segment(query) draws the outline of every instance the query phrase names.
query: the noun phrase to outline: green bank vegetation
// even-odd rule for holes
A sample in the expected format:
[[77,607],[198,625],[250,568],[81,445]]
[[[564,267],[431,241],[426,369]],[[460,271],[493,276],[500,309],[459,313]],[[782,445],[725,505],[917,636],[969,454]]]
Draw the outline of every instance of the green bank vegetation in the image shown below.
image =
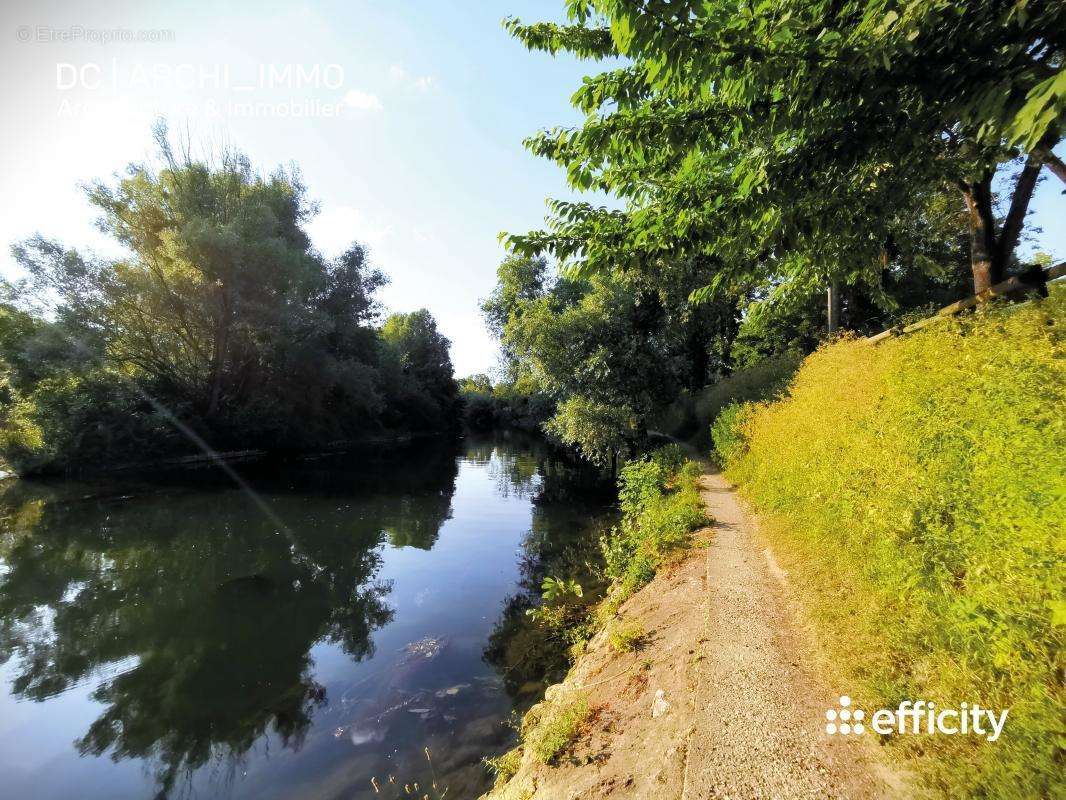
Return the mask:
[[[692,531],[708,523],[697,483],[702,470],[697,463],[687,460],[678,446],[668,446],[622,466],[618,479],[621,516],[620,522],[601,538],[598,559],[585,554],[579,568],[566,554],[548,568],[577,570],[566,577],[549,576],[544,582],[540,603],[527,614],[527,624],[519,629],[512,628],[496,633],[496,661],[507,670],[523,670],[539,678],[560,680],[591,637],[606,626],[611,645],[621,653],[637,649],[645,632],[637,625],[618,620],[617,611],[624,601],[654,577],[657,571],[690,546]],[[552,763],[571,744],[590,711],[586,698],[560,693],[531,707],[524,716],[520,728],[521,743],[513,751],[486,762],[497,776],[497,786],[505,783],[515,773],[525,752],[542,763]],[[526,660],[531,653],[538,669],[549,661],[563,668],[537,674]]]
[[608,634],[608,641],[612,648],[619,653],[632,652],[639,649],[646,635],[644,627],[636,623],[630,624],[618,624],[612,627]]
[[730,476],[766,517],[766,529],[781,560],[804,591],[832,655],[864,708],[895,707],[902,699],[925,699],[945,708],[966,701],[1011,712],[1003,735],[994,745],[971,737],[895,737],[890,747],[914,759],[928,783],[945,796],[1020,798],[1060,796],[1066,789],[1062,773],[1063,646],[1066,635],[1066,575],[1063,571],[1066,455],[1064,329],[1066,322],[1066,287],[1054,287],[1049,298],[1018,307],[987,310],[875,346],[850,338],[825,346],[806,359],[783,400],[730,407],[717,418],[713,439]]
[[114,259],[84,255],[38,235],[12,248],[27,278],[5,288],[0,308],[0,454],[20,472],[74,470],[197,453],[204,449],[311,448],[388,432],[438,430],[452,424],[457,396],[447,345],[428,311],[394,315],[384,321],[375,293],[388,281],[357,243],[329,260],[313,249],[304,227],[315,211],[296,172],[283,170],[260,176],[242,154],[225,152],[212,162],[174,151],[163,128],[158,129],[159,161],[132,167],[112,185],[97,181],[86,189],[103,229],[126,254]]
[[901,6],[882,0],[763,3],[620,0],[569,0],[564,23],[505,20],[505,29],[532,52],[576,55],[591,69],[570,99],[583,122],[533,133],[525,142],[530,152],[560,166],[574,192],[604,192],[614,203],[552,199],[544,229],[502,234],[512,255],[500,265],[498,285],[483,307],[504,348],[502,386],[537,399],[547,433],[600,463],[615,464],[646,449],[655,431],[706,442],[708,426],[733,393],[752,400],[781,389],[801,355],[814,350],[829,328],[870,334],[983,289],[1012,274],[1033,274],[1017,255],[1033,190],[1045,170],[1066,181],[1066,167],[1053,151],[1066,127],[1065,11],[1062,4],[1007,5],[920,0]]
[[581,726],[588,718],[591,712],[587,698],[578,695],[533,709],[527,714],[523,721],[523,739],[525,746],[529,748],[537,760],[545,764],[549,764],[556,760],[573,742],[578,734]]

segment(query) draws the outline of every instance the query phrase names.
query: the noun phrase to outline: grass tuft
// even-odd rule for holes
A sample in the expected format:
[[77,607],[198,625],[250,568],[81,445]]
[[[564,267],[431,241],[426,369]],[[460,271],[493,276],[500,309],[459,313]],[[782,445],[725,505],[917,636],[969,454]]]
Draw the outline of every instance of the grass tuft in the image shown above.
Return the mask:
[[525,739],[525,744],[539,761],[545,764],[552,764],[576,740],[582,724],[587,720],[591,713],[587,697],[580,695],[569,699],[557,699],[544,709]]
[[495,787],[499,787],[511,780],[518,771],[520,766],[523,752],[521,747],[516,747],[496,757],[483,758],[485,764],[495,776]]
[[614,627],[608,634],[608,640],[611,647],[616,651],[620,653],[632,652],[640,648],[646,635],[644,628],[638,624],[633,624]]

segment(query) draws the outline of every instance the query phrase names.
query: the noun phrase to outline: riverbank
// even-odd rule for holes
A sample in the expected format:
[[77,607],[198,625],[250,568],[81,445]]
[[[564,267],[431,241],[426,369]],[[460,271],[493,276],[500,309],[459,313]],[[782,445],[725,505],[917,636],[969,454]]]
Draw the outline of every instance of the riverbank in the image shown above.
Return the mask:
[[459,435],[455,430],[440,431],[388,432],[335,442],[311,448],[255,448],[215,450],[205,443],[201,443],[199,452],[137,460],[101,459],[98,463],[55,471],[30,471],[22,475],[5,462],[0,461],[0,480],[6,477],[20,477],[38,479],[99,478],[112,478],[127,475],[145,476],[208,468],[228,469],[239,464],[268,461],[310,460],[376,448],[405,446],[419,441]]
[[0,485],[0,625],[10,657],[0,668],[0,778],[6,798],[130,800],[182,794],[233,800],[341,796],[353,800],[393,798],[404,782],[419,783],[425,793],[469,800],[492,786],[481,758],[510,744],[513,699],[499,671],[483,657],[501,614],[526,581],[526,556],[543,540],[559,545],[615,519],[603,495],[586,491],[597,470],[564,458],[539,438],[516,435],[437,440],[313,458],[241,463],[235,467],[246,489],[217,469],[183,470],[160,480],[154,475],[63,481],[17,480]]
[[[746,797],[893,797],[905,792],[903,779],[882,761],[872,737],[828,737],[824,731],[824,713],[840,699],[783,574],[724,478],[710,473],[701,479],[701,496],[713,523],[693,534],[693,546],[618,608],[617,616],[593,637],[563,682],[548,689],[545,700],[526,717],[527,733],[545,720],[573,723],[570,739],[548,765],[529,747],[514,758],[513,775],[485,796],[486,800],[604,797],[692,800],[713,796]],[[619,631],[641,631],[631,647],[619,646]]]

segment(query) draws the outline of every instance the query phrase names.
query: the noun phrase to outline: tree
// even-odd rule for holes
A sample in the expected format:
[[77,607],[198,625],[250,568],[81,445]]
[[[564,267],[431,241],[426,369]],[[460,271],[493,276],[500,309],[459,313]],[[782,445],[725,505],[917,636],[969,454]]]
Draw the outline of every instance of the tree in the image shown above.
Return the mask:
[[30,316],[34,324],[0,332],[0,354],[11,366],[11,436],[5,437],[5,453],[21,470],[91,465],[102,457],[145,459],[187,453],[190,449],[303,448],[353,440],[382,428],[446,427],[455,413],[447,342],[428,329],[433,322],[414,314],[399,351],[418,391],[428,392],[431,411],[409,419],[401,410],[409,396],[389,396],[390,389],[408,393],[409,385],[387,377],[382,358],[394,351],[382,346],[376,293],[387,281],[358,243],[333,260],[325,259],[312,246],[303,226],[315,211],[296,170],[279,170],[266,178],[254,170],[246,156],[227,150],[213,161],[174,151],[162,126],[158,129],[159,162],[134,165],[112,185],[98,182],[87,188],[90,201],[102,214],[100,224],[127,252],[117,260],[90,258],[38,235],[12,248],[28,277],[18,285],[6,287],[10,307]]
[[392,412],[412,422],[416,428],[437,429],[454,420],[458,393],[449,353],[450,341],[439,332],[433,316],[425,308],[414,312],[393,314],[385,322],[381,332],[384,365],[395,404]]
[[[678,389],[665,325],[667,318],[659,292],[636,290],[611,275],[596,275],[588,281],[541,277],[539,291],[515,300],[502,320],[502,345],[521,384],[532,394],[542,393],[556,403],[553,415],[544,425],[545,430],[599,464],[613,461],[620,452],[630,452],[644,445],[649,415]],[[514,260],[508,260],[500,267],[500,285],[493,297],[507,296],[506,286],[514,274]]]
[[[973,287],[979,292],[1001,278],[1010,264],[1040,167],[1047,162],[1061,175],[1061,164],[1052,153],[1066,114],[1066,9],[1058,2],[1006,5],[989,1],[960,4],[923,0],[899,7],[889,0],[862,0],[749,4],[735,1],[572,0],[567,5],[572,25],[505,23],[528,48],[598,59],[625,56],[624,64],[586,79],[572,101],[588,117],[581,127],[543,132],[526,141],[530,151],[563,165],[573,188],[608,191],[628,202],[624,211],[555,201],[548,229],[507,237],[514,251],[529,255],[546,252],[590,271],[642,269],[661,257],[707,256],[706,290],[699,297],[748,279],[824,286],[835,281],[848,285],[875,279],[889,262],[907,258],[897,245],[921,211],[928,188],[949,186],[963,194],[971,230]],[[996,225],[991,185],[997,166],[1016,159],[1024,160],[1001,227]]]

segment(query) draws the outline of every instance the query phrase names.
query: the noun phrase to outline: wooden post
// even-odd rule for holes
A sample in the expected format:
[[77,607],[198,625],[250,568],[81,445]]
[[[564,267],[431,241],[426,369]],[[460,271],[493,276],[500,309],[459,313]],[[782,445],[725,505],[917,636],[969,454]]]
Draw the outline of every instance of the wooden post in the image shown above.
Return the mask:
[[839,328],[840,311],[840,299],[839,286],[837,282],[833,281],[827,289],[827,329],[828,335],[832,336]]

